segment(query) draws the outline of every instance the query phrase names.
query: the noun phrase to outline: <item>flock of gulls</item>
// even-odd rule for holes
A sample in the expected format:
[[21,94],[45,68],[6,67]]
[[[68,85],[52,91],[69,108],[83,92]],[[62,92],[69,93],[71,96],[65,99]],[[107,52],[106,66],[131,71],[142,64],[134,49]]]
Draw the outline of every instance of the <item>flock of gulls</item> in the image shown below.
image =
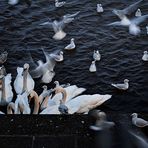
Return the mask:
[[[63,114],[76,114],[74,113],[83,114],[87,114],[91,110],[99,106],[112,97],[112,95],[108,94],[103,95],[97,94],[88,95],[82,94],[87,89],[81,88],[75,85],[65,84],[61,84],[57,81],[55,81],[55,87],[48,89],[46,85],[43,86],[43,90],[41,94],[39,94],[34,90],[35,84],[34,78],[41,78],[42,83],[49,84],[52,80],[55,75],[54,68],[58,62],[64,61],[64,56],[63,51],[56,51],[52,53],[46,52],[42,46],[42,50],[44,54],[46,61],[44,62],[40,60],[36,62],[31,58],[32,63],[37,68],[33,69],[29,69],[30,65],[26,63],[21,67],[17,67],[17,75],[12,86],[12,78],[10,73],[7,74],[5,67],[3,65],[6,62],[8,54],[7,51],[3,51],[0,56],[0,63],[2,66],[0,68],[0,106],[7,106],[7,114]],[[148,17],[148,15],[143,15],[140,9],[138,8],[142,0],[141,0],[121,10],[114,9],[112,12],[121,20],[105,25],[109,27],[124,26],[129,28],[129,33],[136,36],[140,34],[141,30],[139,24],[146,20]],[[51,20],[38,24],[43,27],[48,26],[52,28],[54,32],[53,39],[57,40],[61,40],[66,36],[66,32],[63,30],[66,25],[70,23],[74,20],[76,16],[80,14],[80,11],[73,14],[67,14],[61,17],[61,19],[52,21]],[[92,54],[93,60],[89,68],[89,72],[95,72],[97,71],[95,63],[101,61],[101,55],[99,50],[95,50]],[[132,116],[132,123],[137,126],[143,126],[147,125],[147,121],[137,118],[137,114],[135,112]],[[125,78],[124,83],[118,84],[110,84],[114,87],[120,90],[127,90],[129,87],[129,80]],[[105,117],[105,113],[99,112],[98,114],[99,118],[97,117],[96,125],[91,127],[92,128],[97,129],[101,128],[99,127],[104,121]],[[70,39],[70,44],[65,47],[64,50],[75,50],[76,46],[74,38]],[[61,7],[67,4],[65,2],[60,2],[57,0],[55,0],[55,7]],[[97,13],[103,13],[104,11],[102,4],[97,4]],[[14,5],[19,4],[19,0],[9,0],[7,4]],[[144,51],[142,58],[143,61],[148,61],[148,52]],[[34,102],[34,107],[33,112],[30,107],[30,103],[33,98]],[[128,16],[135,11],[135,16],[133,19],[129,19]],[[31,5],[31,0],[24,1],[29,5]],[[108,125],[113,127],[114,123],[106,123]],[[18,95],[14,100],[14,94]],[[148,26],[146,26],[147,32],[148,34]],[[12,87],[14,88],[15,92],[12,91]],[[2,111],[1,114],[5,114]]]

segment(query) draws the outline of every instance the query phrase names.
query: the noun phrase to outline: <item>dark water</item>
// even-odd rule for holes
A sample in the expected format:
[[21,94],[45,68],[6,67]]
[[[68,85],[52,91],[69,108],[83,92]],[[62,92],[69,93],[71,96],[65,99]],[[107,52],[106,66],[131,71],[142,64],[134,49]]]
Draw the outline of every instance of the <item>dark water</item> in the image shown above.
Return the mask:
[[[68,83],[75,84],[79,86],[87,88],[86,94],[92,94],[97,93],[104,94],[108,93],[113,95],[112,98],[99,108],[105,111],[126,112],[148,112],[148,63],[144,63],[141,59],[144,50],[148,50],[148,38],[145,27],[148,23],[146,20],[141,26],[142,32],[141,36],[133,36],[129,34],[127,28],[117,28],[107,27],[104,25],[119,19],[110,11],[114,8],[123,8],[130,4],[135,2],[135,0],[127,1],[129,0],[103,0],[99,1],[103,5],[105,11],[101,14],[96,13],[96,6],[98,1],[94,0],[66,0],[67,4],[61,8],[54,8],[54,1],[44,0],[34,0],[31,7],[28,8],[26,4],[23,1],[19,4],[15,6],[8,6],[7,1],[1,0],[0,3],[0,50],[6,49],[9,53],[7,62],[4,64],[8,73],[12,73],[13,79],[16,77],[16,67],[21,66],[26,62],[30,63],[29,55],[31,55],[35,61],[42,59],[45,60],[40,46],[44,46],[47,52],[51,52],[57,50],[63,50],[64,48],[69,42],[71,38],[75,38],[76,46],[76,50],[72,51],[64,51],[64,60],[62,63],[58,63],[55,68],[56,75],[52,81],[58,80],[61,83]],[[71,14],[77,11],[81,11],[76,20],[64,28],[65,32],[67,32],[67,36],[61,41],[55,41],[52,37],[54,34],[53,30],[47,27],[41,27],[37,25],[49,19],[58,19],[62,16],[69,13]],[[96,63],[97,69],[96,73],[89,73],[89,67],[91,63],[93,50],[97,50],[98,48],[102,57],[101,61]],[[130,80],[130,88],[126,91],[118,91],[110,85],[113,82],[117,83],[122,82],[126,78]],[[141,5],[142,14],[148,14],[148,1],[144,0]],[[43,84],[40,84],[36,79],[36,89],[39,93],[43,90],[40,89]],[[52,82],[48,86],[49,87],[53,86]]]

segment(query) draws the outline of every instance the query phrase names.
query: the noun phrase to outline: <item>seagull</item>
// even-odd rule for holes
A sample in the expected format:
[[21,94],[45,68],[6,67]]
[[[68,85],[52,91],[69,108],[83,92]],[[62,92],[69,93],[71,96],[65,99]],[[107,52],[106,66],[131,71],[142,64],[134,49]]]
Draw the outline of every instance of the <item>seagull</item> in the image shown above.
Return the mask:
[[142,16],[141,10],[139,9],[138,8],[135,14],[136,17]]
[[142,58],[143,61],[148,61],[148,51],[144,51]]
[[29,73],[31,74],[33,78],[37,78],[42,77],[42,82],[45,83],[50,83],[55,74],[54,69],[54,68],[56,64],[56,62],[54,58],[50,56],[51,55],[47,53],[47,51],[46,53],[42,47],[42,49],[44,54],[46,58],[46,62],[45,63],[42,61],[41,60],[37,61],[38,65],[37,65],[34,63],[36,66],[36,68]]
[[148,121],[145,120],[141,118],[138,118],[138,114],[136,113],[134,113],[130,116],[132,116],[132,124],[138,127],[143,127],[148,126]]
[[118,89],[123,90],[127,90],[129,87],[129,82],[128,84],[129,80],[127,79],[125,79],[123,84],[110,84],[113,86],[117,88]]
[[60,51],[58,55],[58,53],[53,53],[49,54],[50,56],[51,57],[55,59],[55,61],[60,62],[64,60],[63,55],[63,51]]
[[95,61],[92,61],[91,66],[90,64],[89,71],[92,72],[96,72],[97,69],[96,68]]
[[102,13],[104,11],[102,5],[103,4],[97,4],[97,11],[98,13]]
[[5,51],[1,53],[0,56],[0,64],[1,64],[5,63],[7,59],[8,53],[9,52]]
[[133,4],[132,4],[126,8],[125,8],[122,10],[114,9],[112,12],[118,16],[120,19],[120,16],[125,15],[129,15],[136,10],[139,6],[139,4],[144,0],[140,0],[138,1]]
[[74,38],[72,38],[69,45],[68,45],[63,49],[68,50],[70,50],[75,49],[76,45],[75,46]]
[[62,17],[60,21],[54,20],[53,22],[49,20],[49,21],[39,24],[40,25],[42,26],[47,25],[53,28],[53,29],[55,33],[53,37],[55,40],[62,40],[66,35],[66,34],[63,30],[66,24],[72,23],[71,22],[75,19],[73,18],[81,12],[79,11],[75,12],[77,13],[71,14],[67,14]]
[[106,113],[99,110],[100,111],[96,111],[96,116],[95,114],[96,120],[96,121],[95,125],[90,126],[90,129],[97,131],[108,129],[114,126],[116,124],[113,122],[107,121],[106,117]]
[[140,34],[141,31],[139,26],[137,26],[148,18],[148,15],[145,15],[134,18],[130,20],[129,18],[128,20],[128,17],[124,15],[120,15],[120,17],[121,21],[117,21],[109,24],[106,26],[124,26],[129,28],[129,33],[133,35],[137,35]]
[[93,58],[95,61],[100,61],[101,57],[100,52],[99,54],[99,50],[95,51],[94,49]]
[[55,0],[55,7],[61,7],[67,2],[64,1],[60,2],[57,0]]

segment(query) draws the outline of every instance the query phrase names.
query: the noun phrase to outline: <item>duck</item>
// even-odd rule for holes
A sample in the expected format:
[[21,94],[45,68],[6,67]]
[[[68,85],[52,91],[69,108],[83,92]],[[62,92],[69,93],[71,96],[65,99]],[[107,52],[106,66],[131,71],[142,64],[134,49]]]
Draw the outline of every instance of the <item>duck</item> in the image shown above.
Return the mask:
[[11,81],[12,77],[10,73],[8,74],[2,78],[2,87],[0,91],[0,105],[6,105],[11,102],[13,98],[13,94],[12,90]]
[[90,128],[91,129],[97,131],[108,129],[109,129],[115,125],[115,123],[113,122],[107,121],[106,114],[106,113],[99,110],[100,111],[96,111],[96,116],[95,114],[96,121],[95,125],[91,125]]
[[97,70],[95,63],[95,61],[92,61],[91,66],[90,64],[89,71],[92,72],[96,72]]
[[103,4],[97,4],[97,12],[100,13],[104,12],[102,5]]
[[65,47],[64,49],[67,50],[71,50],[75,49],[76,45],[75,46],[74,38],[72,38],[70,44]]
[[21,94],[26,91],[28,91],[28,92],[34,89],[35,83],[33,79],[29,73],[28,70],[29,72],[29,64],[25,63],[23,68],[21,67],[17,67],[17,76],[14,81],[14,88],[17,94]]
[[138,114],[137,113],[133,113],[132,115],[131,113],[132,119],[132,124],[138,127],[143,127],[148,126],[148,121],[145,120],[141,118],[138,118]]
[[99,50],[94,50],[93,55],[93,59],[96,61],[100,61],[101,57],[100,52],[99,54]]
[[120,90],[127,90],[129,87],[129,80],[127,79],[125,79],[123,84],[114,84],[112,83],[111,85]]
[[139,9],[138,8],[136,12],[135,13],[136,18],[137,17],[142,16],[141,10]]
[[[109,94],[103,95],[98,94],[88,95],[81,95],[74,98],[66,102],[67,93],[66,93],[65,89],[61,87],[56,87],[58,88],[54,88],[56,94],[58,93],[62,93],[62,106],[64,106],[64,111],[67,107],[68,109],[69,110],[65,112],[69,114],[79,113],[88,113],[88,111],[102,104],[106,101],[110,99],[112,95],[107,95]],[[41,112],[41,114],[61,114],[61,113],[59,109],[60,105],[56,105],[52,107],[48,107]]]
[[66,2],[64,1],[60,2],[57,0],[55,0],[55,7],[60,7],[64,6]]
[[63,53],[63,51],[60,51],[59,54],[50,53],[52,54],[49,55],[55,59],[55,61],[60,62],[64,60]]
[[5,63],[7,59],[8,53],[9,52],[5,51],[1,53],[0,56],[0,64],[1,64]]
[[146,51],[143,52],[142,60],[144,61],[148,61],[148,52]]

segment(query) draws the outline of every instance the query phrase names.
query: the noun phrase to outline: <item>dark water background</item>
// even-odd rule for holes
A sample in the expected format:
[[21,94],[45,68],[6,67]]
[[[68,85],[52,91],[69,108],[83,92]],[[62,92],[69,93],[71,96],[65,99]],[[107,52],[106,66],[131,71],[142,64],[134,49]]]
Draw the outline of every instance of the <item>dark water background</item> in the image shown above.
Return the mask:
[[[13,6],[9,6],[5,0],[0,0],[0,50],[6,49],[9,53],[7,62],[4,64],[8,73],[12,73],[13,79],[15,78],[17,66],[21,66],[25,63],[30,61],[29,57],[30,53],[34,60],[36,61],[41,59],[45,61],[45,59],[41,48],[43,45],[48,53],[57,50],[63,50],[64,52],[64,61],[56,65],[55,69],[56,75],[52,81],[58,80],[61,83],[69,83],[79,85],[77,86],[87,88],[86,94],[92,94],[96,93],[103,94],[113,94],[112,98],[99,108],[105,111],[126,112],[148,112],[148,63],[141,61],[143,51],[148,50],[148,34],[147,36],[145,27],[148,23],[148,20],[141,24],[141,28],[142,32],[140,36],[133,36],[129,34],[127,28],[116,28],[104,26],[107,24],[119,19],[111,12],[115,8],[123,8],[136,1],[134,0],[99,0],[101,1],[93,0],[66,0],[67,4],[63,7],[59,8],[54,8],[54,1],[46,0],[34,0],[31,7],[28,7],[22,0],[20,4]],[[47,21],[49,17],[53,20],[58,19],[64,15],[74,13],[77,11],[81,11],[74,22],[71,23],[64,29],[67,35],[62,41],[57,41],[51,38],[54,34],[53,29],[46,27],[37,26],[42,22]],[[101,61],[96,63],[97,69],[97,73],[90,73],[89,69],[92,59],[93,50],[98,50],[100,51],[102,57]],[[122,82],[126,78],[130,80],[130,88],[126,91],[119,91],[113,88],[110,84],[113,82],[117,83]],[[75,38],[76,48],[74,51],[64,51],[64,47],[69,43],[71,38]],[[148,14],[148,1],[144,0],[140,6],[142,14]],[[96,4],[101,2],[104,8],[104,13],[100,14],[96,12]],[[39,83],[38,79],[36,79],[36,89],[39,94],[42,90],[40,86],[44,85]],[[48,86],[49,88],[53,86],[51,82]],[[132,16],[134,16],[133,12]]]

